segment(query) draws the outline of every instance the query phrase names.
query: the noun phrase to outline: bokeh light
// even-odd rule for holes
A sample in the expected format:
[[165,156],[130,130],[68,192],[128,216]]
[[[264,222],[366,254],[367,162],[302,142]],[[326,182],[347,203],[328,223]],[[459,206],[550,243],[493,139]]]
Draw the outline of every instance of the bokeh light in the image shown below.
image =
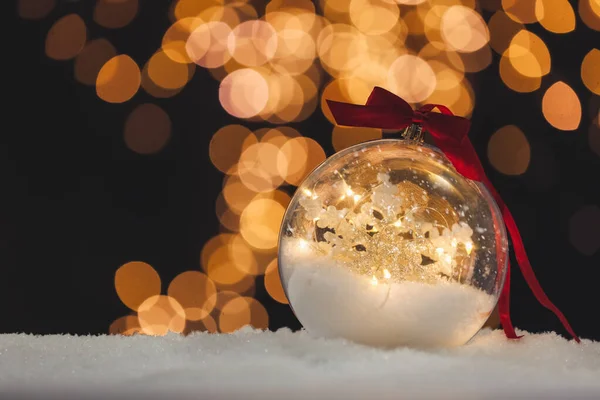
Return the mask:
[[480,14],[470,8],[462,6],[452,6],[446,10],[441,19],[441,31],[442,37],[450,49],[462,52],[472,52],[480,49],[488,43],[489,39],[489,32],[487,27]]
[[141,326],[140,328],[138,317],[134,315],[126,315],[115,320],[109,327],[109,334],[114,335],[122,335],[129,336],[141,332]]
[[524,28],[522,24],[511,19],[507,14],[502,11],[498,11],[493,14],[488,23],[488,27],[490,32],[490,45],[497,53],[502,54],[507,50],[514,36]]
[[21,18],[28,19],[41,19],[45,17],[53,10],[56,5],[56,0],[18,0],[17,6],[17,10],[18,14]]
[[237,171],[237,166],[234,171],[232,169],[237,163],[242,153],[251,145],[257,143],[257,139],[249,129],[240,125],[228,125],[218,130],[213,136],[209,145],[209,156],[214,166],[222,172],[227,173],[231,173]]
[[326,156],[324,151],[318,143],[312,139],[303,137],[299,137],[288,140],[281,148],[281,150],[278,154],[277,163],[279,174],[284,177],[285,181],[293,185],[299,185],[310,172],[318,165],[325,160]]
[[565,131],[572,131],[578,129],[582,115],[582,109],[581,104],[577,95],[570,86],[560,80],[554,84],[545,92],[542,102],[542,107],[543,115],[550,125],[558,129]]
[[186,315],[182,306],[172,297],[162,295],[158,295],[147,298],[139,307],[138,314],[138,318],[142,333],[148,335],[163,336],[170,332],[181,333],[184,331],[186,323]]
[[240,118],[248,118],[253,117],[260,113],[266,106],[269,98],[269,88],[268,84],[263,76],[255,70],[246,68],[235,71],[227,76],[221,83],[219,90],[219,99],[222,106],[230,115]]
[[535,5],[535,11],[536,17],[540,24],[547,30],[554,33],[567,33],[573,31],[576,26],[576,19],[574,11],[568,0],[536,0]]
[[507,15],[514,20],[518,22],[527,24],[537,22],[538,18],[535,11],[536,7],[536,2],[539,0],[502,0],[502,6]]
[[124,133],[124,139],[128,148],[137,153],[142,154],[153,154],[158,152],[165,146],[169,139],[171,134],[171,122],[169,116],[163,109],[156,105],[147,103],[137,106],[132,112],[126,121]]
[[598,31],[600,31],[600,2],[597,0],[578,0],[578,8],[579,14],[583,22],[591,29]]
[[186,45],[190,35],[195,29],[203,23],[203,22],[200,18],[192,17],[181,19],[175,22],[164,34],[161,47],[165,54],[175,62],[186,63],[192,63],[193,61],[189,56],[187,52]]
[[508,55],[508,49],[500,59],[499,68],[499,73],[502,80],[506,85],[509,88],[516,92],[523,93],[532,92],[540,88],[541,84],[541,76],[535,76],[533,77],[525,76],[515,69]]
[[276,258],[270,262],[266,269],[264,277],[264,284],[265,288],[270,296],[275,300],[280,303],[285,304],[289,303],[284,291],[280,277],[278,265]]
[[509,58],[511,63],[515,70],[525,77],[534,78],[544,76],[550,72],[551,64],[551,59],[550,54],[543,40],[536,35],[526,30],[520,30],[512,39],[508,49],[504,55]]
[[267,22],[256,20],[251,20],[239,24],[230,34],[227,41],[228,51],[237,62],[246,66],[259,66],[264,64],[273,58],[277,49],[278,41],[277,31]]
[[191,334],[195,332],[201,332],[218,333],[218,327],[216,321],[210,314],[203,319],[198,321],[186,321],[186,325],[183,334],[187,335]]
[[339,151],[356,144],[364,142],[369,140],[373,140],[382,138],[382,130],[373,128],[351,127],[334,126],[332,134],[332,143],[335,150]]
[[204,24],[200,24],[189,36],[186,42],[186,49],[188,57],[194,62],[199,65],[206,68],[214,68],[222,66],[230,60],[231,56],[228,46],[229,37],[232,31],[229,25],[220,21],[211,21]]
[[387,88],[391,91],[409,102],[415,103],[423,101],[432,94],[435,89],[437,81],[436,76],[432,69],[426,61],[415,55],[406,54],[397,58],[391,66],[388,73]]
[[141,304],[151,297],[159,295],[161,290],[161,280],[158,274],[153,267],[146,263],[137,261],[133,261],[123,265],[115,272],[115,287],[117,294],[122,302],[128,307],[137,312]]
[[489,161],[495,169],[504,174],[509,175],[519,175],[524,173],[527,169],[530,162],[531,152],[529,143],[523,132],[516,125],[507,125],[496,131],[489,140],[487,152]]
[[183,307],[187,320],[196,321],[202,320],[208,317],[214,308],[216,303],[216,286],[208,276],[198,271],[186,271],[175,277],[171,282],[168,288],[168,295],[179,303]]
[[236,297],[227,302],[223,307],[219,316],[219,327],[221,332],[226,333],[230,333],[240,329],[248,324],[258,329],[268,329],[268,314],[262,305],[256,299],[249,297]]
[[116,28],[121,28],[129,24],[135,17],[138,11],[138,0],[97,0],[93,17],[95,22],[102,27],[115,29]]
[[597,95],[600,95],[600,50],[594,48],[585,56],[581,65],[581,77],[584,84],[591,92]]
[[162,50],[154,54],[148,61],[148,76],[157,86],[169,90],[174,90],[179,89],[186,85],[192,76],[194,69],[186,64],[175,61],[171,58]]
[[76,79],[81,83],[92,86],[96,84],[97,77],[103,65],[117,54],[113,45],[107,40],[102,38],[89,41],[77,56],[75,60],[75,69],[74,74]]
[[87,29],[85,23],[79,15],[75,14],[69,14],[58,20],[50,29],[46,37],[45,50],[47,56],[57,60],[66,60],[76,57],[83,48],[87,39]]
[[272,249],[276,247],[281,223],[285,210],[283,206],[275,200],[266,198],[256,198],[245,208],[241,215],[240,226],[240,232],[244,239],[255,249],[264,250]]
[[96,87],[97,95],[106,102],[113,103],[122,103],[132,98],[137,92],[140,86],[141,80],[141,76],[139,68],[133,59],[126,55],[119,55],[112,58],[104,64],[98,74],[96,82]]

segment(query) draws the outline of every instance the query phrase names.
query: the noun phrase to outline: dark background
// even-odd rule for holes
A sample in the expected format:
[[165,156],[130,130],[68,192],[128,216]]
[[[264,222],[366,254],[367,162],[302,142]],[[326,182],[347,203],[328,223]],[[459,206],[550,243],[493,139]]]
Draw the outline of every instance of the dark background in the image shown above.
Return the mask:
[[[86,21],[91,21],[92,7],[84,2],[63,2],[41,21],[19,20],[14,7],[4,10],[11,27],[3,42],[2,128],[0,142],[0,332],[105,334],[111,321],[128,312],[114,291],[114,273],[119,266],[134,259],[148,262],[159,272],[164,284],[184,270],[199,269],[199,255],[203,244],[218,232],[219,225],[213,206],[222,184],[222,174],[213,167],[208,157],[208,144],[213,133],[226,124],[240,122],[227,115],[218,102],[218,83],[199,67],[193,79],[179,95],[170,99],[153,99],[141,90],[131,101],[118,105],[107,104],[96,96],[94,88],[78,84],[73,77],[73,63],[50,60],[44,54],[45,33],[60,16],[77,11]],[[543,78],[542,87],[533,93],[521,94],[510,91],[498,77],[498,54],[489,68],[471,77],[477,99],[470,136],[489,175],[515,216],[538,278],[551,299],[566,314],[577,333],[582,337],[600,339],[600,253],[582,255],[569,240],[570,217],[583,207],[600,205],[600,155],[593,152],[588,143],[588,129],[600,103],[580,82],[580,62],[593,45],[600,42],[599,34],[583,25],[578,16],[577,31],[562,35],[549,34],[538,26],[527,27],[545,40],[552,55],[552,72]],[[88,38],[105,37],[137,62],[144,62],[158,46],[169,23],[167,16],[168,2],[143,2],[138,17],[125,28],[109,32],[89,22]],[[123,123],[135,105],[149,101],[159,104],[171,117],[174,131],[170,141],[160,153],[152,156],[139,156],[128,149],[123,141]],[[513,123],[525,132],[532,148],[531,162],[526,174],[511,177],[497,173],[485,157],[488,139],[498,128]],[[544,90],[558,80],[566,81],[578,93],[584,111],[579,131],[561,132],[549,126],[540,111]],[[513,323],[519,328],[535,332],[552,330],[565,333],[555,316],[537,303],[514,264],[512,302]],[[270,328],[299,327],[288,306],[273,302],[258,282],[256,296],[270,312]],[[318,110],[307,122],[290,125],[321,143],[328,155],[332,154],[330,125]],[[598,227],[582,227],[589,240],[599,244]],[[253,129],[262,125],[244,124]]]

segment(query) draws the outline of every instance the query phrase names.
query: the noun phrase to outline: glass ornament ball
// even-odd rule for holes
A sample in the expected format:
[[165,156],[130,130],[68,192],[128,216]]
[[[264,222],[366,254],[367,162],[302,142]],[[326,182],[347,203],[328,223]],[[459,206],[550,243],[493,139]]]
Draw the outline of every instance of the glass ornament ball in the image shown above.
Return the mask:
[[507,237],[500,211],[485,187],[460,175],[439,149],[412,141],[385,139],[363,143],[346,149],[332,156],[313,171],[298,188],[285,213],[280,234],[279,267],[283,286],[293,311],[306,330],[317,336],[343,338],[359,343],[382,347],[408,346],[419,347],[445,347],[463,345],[479,331],[495,307],[504,282],[507,265]]

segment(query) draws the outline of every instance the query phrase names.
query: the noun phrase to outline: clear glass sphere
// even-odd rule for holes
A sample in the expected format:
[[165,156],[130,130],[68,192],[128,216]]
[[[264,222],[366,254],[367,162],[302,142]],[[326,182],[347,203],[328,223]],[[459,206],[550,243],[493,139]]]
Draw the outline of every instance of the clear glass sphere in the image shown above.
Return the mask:
[[298,319],[309,332],[323,337],[340,337],[364,344],[387,347],[395,346],[434,347],[462,345],[476,334],[494,309],[504,281],[507,262],[507,237],[500,211],[485,187],[460,175],[438,149],[427,145],[399,140],[377,140],[353,146],[332,156],[312,172],[297,190],[284,216],[280,237],[279,264],[282,283],[291,306]]

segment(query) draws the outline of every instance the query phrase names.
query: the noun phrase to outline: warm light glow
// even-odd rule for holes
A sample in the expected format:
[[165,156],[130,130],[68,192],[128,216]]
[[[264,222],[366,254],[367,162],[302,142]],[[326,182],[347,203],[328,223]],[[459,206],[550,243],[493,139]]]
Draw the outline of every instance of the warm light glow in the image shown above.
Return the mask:
[[299,185],[310,172],[319,164],[324,161],[326,157],[323,148],[314,140],[309,138],[300,137],[291,139],[284,144],[278,154],[277,162],[279,174],[284,177],[285,181],[293,185]]
[[473,243],[471,242],[467,242],[465,245],[465,246],[467,253],[468,254],[470,255],[473,249]]
[[531,153],[529,142],[523,132],[516,125],[508,125],[499,129],[492,135],[488,144],[488,158],[493,167],[502,173],[509,175],[519,175],[525,173],[529,165]]
[[567,33],[573,31],[576,25],[576,20],[574,11],[568,0],[536,0],[535,5],[535,15],[541,25],[547,30],[554,33]]
[[162,42],[162,49],[167,56],[176,62],[185,63],[190,63],[194,62],[189,56],[187,52],[186,45],[191,33],[203,23],[202,19],[195,17],[188,17],[176,21],[164,34]]
[[162,50],[155,53],[148,62],[148,74],[151,80],[159,87],[170,90],[179,89],[186,85],[190,79],[190,69],[187,64],[185,64],[175,61],[171,58]]
[[504,10],[510,18],[518,22],[527,24],[537,22],[539,18],[536,16],[535,7],[537,0],[502,0],[502,6]]
[[503,54],[508,48],[514,36],[524,28],[523,24],[515,21],[508,16],[502,11],[497,11],[490,19],[488,23],[490,34],[490,46],[499,54]]
[[264,77],[256,71],[251,69],[239,69],[228,75],[221,83],[219,90],[219,100],[224,109],[231,115],[238,118],[250,118],[255,116],[261,112],[267,104],[269,97],[269,87]]
[[94,20],[97,24],[106,28],[122,28],[129,24],[135,17],[138,11],[138,0],[97,0],[94,12]]
[[231,29],[229,25],[223,22],[217,21],[212,21],[199,25],[189,36],[186,43],[186,48],[188,56],[192,61],[201,66],[207,68],[214,68],[222,66],[232,58],[228,48],[228,40],[231,33]]
[[545,119],[555,128],[565,131],[572,131],[577,129],[581,121],[582,113],[581,104],[577,95],[570,86],[563,82],[559,81],[554,84],[546,91],[542,100],[542,109]]
[[219,129],[213,136],[209,145],[209,153],[210,159],[214,166],[222,172],[230,174],[237,172],[237,168],[233,168],[237,163],[242,153],[250,146],[258,142],[256,136],[247,128],[241,125],[228,125]]
[[598,31],[600,31],[600,2],[597,0],[579,0],[578,3],[579,6],[578,9],[581,20],[591,29]]
[[158,295],[149,298],[140,305],[138,312],[138,318],[142,333],[149,335],[159,336],[163,336],[170,332],[180,333],[184,331],[185,327],[186,315],[182,306],[174,299],[168,296]]
[[117,294],[123,303],[132,310],[137,311],[141,304],[151,297],[160,294],[161,288],[161,281],[159,275],[149,264],[142,262],[135,261],[124,264],[116,271],[114,281]]
[[337,152],[351,146],[365,141],[379,139],[382,137],[382,129],[354,127],[342,127],[337,125],[333,127],[332,138],[333,147]]
[[505,55],[509,58],[512,65],[521,75],[532,78],[544,76],[550,72],[551,64],[550,54],[543,40],[536,35],[526,30],[522,30],[514,36]]
[[280,277],[279,270],[276,259],[272,260],[266,268],[264,279],[265,288],[271,297],[278,302],[284,304],[289,304],[283,288]]
[[97,39],[88,42],[82,50],[77,56],[75,60],[75,65],[74,74],[76,79],[82,83],[90,86],[95,85],[100,70],[105,63],[116,55],[116,51],[113,45],[106,39]]
[[584,84],[591,92],[597,95],[600,95],[600,49],[594,48],[585,56],[581,65],[581,77]]
[[97,95],[105,101],[112,103],[122,103],[132,98],[138,91],[141,81],[141,74],[138,66],[128,55],[119,55],[112,58],[104,64],[98,74],[96,82],[96,87]]
[[370,35],[379,35],[388,32],[393,29],[400,17],[400,8],[395,4],[380,0],[351,0],[348,12],[352,23],[360,32]]
[[21,18],[34,20],[37,19],[41,19],[47,16],[52,10],[56,5],[56,0],[18,0],[17,7],[18,14]]
[[441,20],[441,36],[450,49],[462,52],[472,52],[480,49],[488,43],[489,39],[489,32],[487,27],[480,14],[469,8],[462,6],[452,6],[445,11]]
[[85,23],[79,15],[75,14],[69,14],[58,20],[50,29],[46,37],[45,50],[47,56],[57,60],[66,60],[76,57],[83,48],[87,39],[87,29]]
[[373,286],[377,286],[378,284],[378,278],[377,280],[376,276],[373,275],[371,279],[371,283]]
[[153,104],[143,104],[136,107],[128,117],[125,125],[124,138],[127,147],[133,151],[140,154],[153,154],[158,152],[165,146],[169,139],[171,134],[171,120],[164,110],[158,106]]
[[384,269],[383,274],[385,279],[390,279],[391,277],[391,273],[386,269]]
[[246,66],[259,66],[264,64],[274,58],[278,43],[277,31],[267,22],[256,20],[251,20],[239,24],[230,34],[227,41],[228,51],[237,62]]
[[216,300],[216,286],[208,276],[198,271],[187,271],[180,274],[172,280],[168,288],[168,295],[177,301],[183,307],[187,320],[196,321],[207,318],[215,306]]
[[264,329],[268,328],[268,316],[263,306],[255,299],[248,297],[238,297],[231,300],[224,305],[219,316],[219,327],[221,332],[226,333],[231,333],[247,325],[251,325],[259,329]]
[[[202,263],[208,276],[217,286],[222,285],[234,285],[241,281],[249,274],[255,275],[259,273],[258,265],[252,250],[246,242],[238,235],[229,235],[222,237],[226,241],[217,242],[217,247],[210,247],[203,249],[203,256],[207,258],[206,263]],[[214,242],[211,246],[215,246]]]
[[276,248],[278,238],[279,230],[285,209],[282,205],[274,200],[268,198],[264,199],[259,198],[254,200],[246,207],[242,213],[240,223],[240,232],[244,238],[253,248],[264,250]]
[[422,101],[431,95],[435,89],[437,83],[435,74],[427,62],[416,56],[407,54],[399,57],[393,62],[388,73],[387,82],[387,88],[391,91],[409,102],[414,103]]
[[534,91],[540,88],[541,82],[541,76],[531,77],[525,76],[515,69],[510,59],[507,54],[508,49],[503,55],[500,61],[499,70],[502,81],[511,89],[520,93],[525,93]]
[[117,319],[110,325],[108,330],[109,334],[114,335],[123,335],[128,336],[132,335],[136,333],[141,333],[141,329],[139,323],[138,317],[134,315],[127,315]]

